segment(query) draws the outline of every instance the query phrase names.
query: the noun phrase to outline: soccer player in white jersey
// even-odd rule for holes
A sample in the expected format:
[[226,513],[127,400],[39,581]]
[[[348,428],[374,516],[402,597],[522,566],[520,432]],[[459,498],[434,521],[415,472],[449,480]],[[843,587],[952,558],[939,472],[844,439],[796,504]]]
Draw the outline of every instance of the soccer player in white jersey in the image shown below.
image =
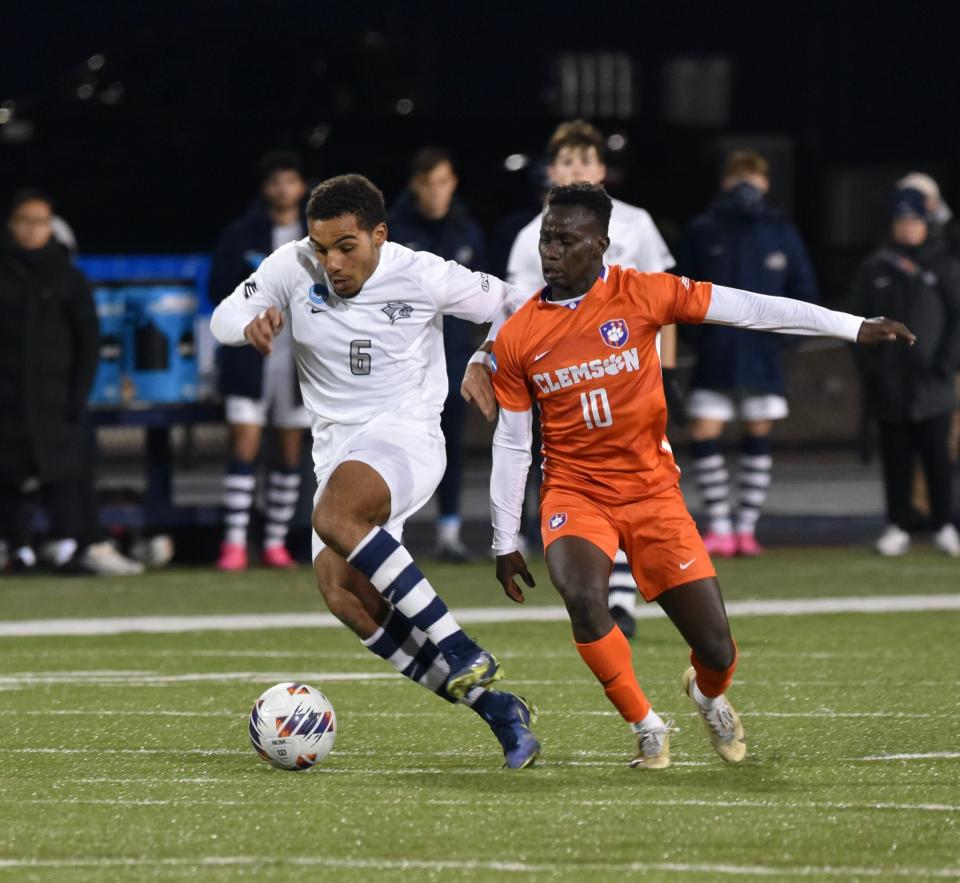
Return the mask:
[[[645,272],[663,272],[674,266],[675,261],[648,212],[642,208],[614,199],[609,226],[610,245],[605,259],[610,263]],[[548,175],[554,186],[565,186],[576,183],[603,185],[607,170],[604,161],[605,140],[601,132],[590,123],[580,119],[561,123],[549,139],[547,149],[549,157]],[[507,279],[527,296],[545,286],[538,247],[543,214],[541,213],[519,232],[511,250],[507,268]],[[614,619],[629,638],[635,634],[636,584],[632,577],[625,553],[621,549],[617,553],[610,579],[609,606]],[[675,389],[668,372],[676,365],[676,328],[671,325],[663,329],[659,348],[670,409],[678,398],[673,395]]]
[[317,583],[330,610],[362,639],[365,645],[408,677],[451,701],[462,701],[480,714],[500,741],[508,767],[521,768],[535,761],[541,747],[529,728],[535,712],[522,697],[485,688],[502,675],[497,660],[466,635],[401,543],[404,521],[430,499],[445,470],[445,453],[439,418],[447,390],[442,333],[442,315],[452,315],[478,323],[502,321],[522,299],[517,291],[498,279],[388,241],[382,192],[361,175],[346,175],[327,180],[313,190],[307,206],[308,237],[278,249],[214,311],[210,328],[224,345],[252,345],[267,356],[280,329],[289,322],[304,403],[312,418],[313,452],[318,488],[315,496],[313,554]]

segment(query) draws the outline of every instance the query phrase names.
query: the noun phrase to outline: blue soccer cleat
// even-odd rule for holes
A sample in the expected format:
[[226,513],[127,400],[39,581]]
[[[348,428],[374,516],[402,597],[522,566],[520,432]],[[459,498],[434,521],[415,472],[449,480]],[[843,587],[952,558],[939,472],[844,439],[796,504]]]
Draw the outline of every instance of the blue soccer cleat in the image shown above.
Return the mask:
[[445,683],[445,689],[456,700],[461,700],[472,687],[484,687],[503,676],[499,663],[492,654],[481,649],[477,653],[463,660],[458,668],[454,670],[451,665],[451,672]]
[[511,693],[490,693],[492,699],[495,695],[497,699],[496,706],[483,715],[503,749],[505,760],[505,767],[512,769],[520,769],[533,765],[539,756],[541,748],[539,741],[530,729],[530,725],[537,721],[537,709],[524,698]]

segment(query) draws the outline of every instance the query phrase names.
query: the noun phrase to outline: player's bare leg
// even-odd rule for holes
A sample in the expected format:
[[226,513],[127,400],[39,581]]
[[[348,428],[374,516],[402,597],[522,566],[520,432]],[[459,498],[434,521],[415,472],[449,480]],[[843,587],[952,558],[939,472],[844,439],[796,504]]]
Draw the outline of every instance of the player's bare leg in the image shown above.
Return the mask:
[[[389,663],[406,678],[430,690],[450,703],[458,702],[445,688],[450,669],[441,653],[424,632],[416,628],[397,610],[390,606],[366,577],[330,548],[323,548],[314,563],[317,584],[330,611],[360,637],[366,648]],[[540,745],[528,727],[536,720],[536,709],[521,696],[472,686],[460,701],[473,710],[488,724],[501,745],[508,768],[521,768],[531,765],[539,755]]]
[[737,661],[737,648],[731,634],[718,580],[711,577],[674,587],[658,596],[657,601],[691,648],[691,666],[683,675],[683,687],[700,714],[712,745],[719,755],[728,762],[739,762],[746,755],[746,744],[742,722],[724,694],[732,681]]
[[654,711],[638,683],[633,669],[630,645],[621,630],[614,623],[608,607],[608,585],[612,562],[599,547],[580,537],[564,536],[550,544],[545,555],[551,579],[561,596],[568,611],[578,652],[601,684],[608,698],[631,728],[637,739],[637,752],[630,765],[648,769],[664,768],[670,765],[669,743],[672,724],[664,722]]
[[326,483],[313,513],[313,526],[323,543],[361,572],[384,598],[416,627],[423,631],[440,650],[451,671],[445,687],[458,700],[472,687],[487,685],[501,676],[499,665],[493,656],[466,635],[415,563],[406,548],[383,528],[391,514],[391,496],[389,487],[377,471],[365,463],[357,461],[345,461],[335,468]]

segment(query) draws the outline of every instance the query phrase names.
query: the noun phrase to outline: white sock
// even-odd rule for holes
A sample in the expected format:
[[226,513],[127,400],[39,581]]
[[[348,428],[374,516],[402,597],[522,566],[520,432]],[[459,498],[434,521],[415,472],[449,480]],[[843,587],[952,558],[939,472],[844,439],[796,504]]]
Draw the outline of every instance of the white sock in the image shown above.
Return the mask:
[[661,717],[651,708],[643,719],[630,725],[634,733],[641,733],[653,729],[660,729],[665,727],[665,724]]
[[438,545],[455,545],[459,542],[460,536],[461,520],[459,516],[454,515],[452,516],[441,516],[437,522],[437,541]]
[[698,705],[705,710],[709,710],[715,707],[719,702],[723,694],[717,697],[708,697],[703,694],[699,688],[695,678],[691,686],[691,696]]
[[52,558],[54,566],[59,567],[71,559],[77,549],[78,545],[75,539],[67,538],[52,542]]

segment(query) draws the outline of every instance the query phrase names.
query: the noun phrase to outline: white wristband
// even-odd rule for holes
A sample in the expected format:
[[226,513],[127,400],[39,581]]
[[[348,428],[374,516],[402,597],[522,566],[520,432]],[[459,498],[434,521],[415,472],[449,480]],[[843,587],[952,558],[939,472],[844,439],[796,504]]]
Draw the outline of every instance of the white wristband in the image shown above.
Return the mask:
[[490,353],[482,350],[478,350],[472,355],[468,361],[468,365],[473,364],[481,364],[490,371],[491,367],[491,358]]

